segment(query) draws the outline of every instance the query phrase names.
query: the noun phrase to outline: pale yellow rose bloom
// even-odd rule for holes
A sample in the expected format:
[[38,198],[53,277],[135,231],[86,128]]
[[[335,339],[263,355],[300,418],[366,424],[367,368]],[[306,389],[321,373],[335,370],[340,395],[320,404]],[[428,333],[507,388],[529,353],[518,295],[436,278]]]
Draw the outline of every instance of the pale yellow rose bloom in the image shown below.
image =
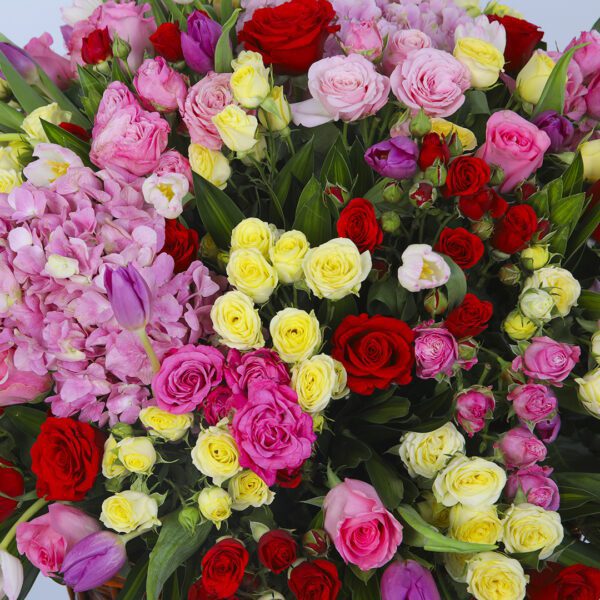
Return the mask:
[[298,396],[298,402],[301,408],[308,413],[315,414],[324,410],[329,403],[337,383],[337,376],[334,361],[329,355],[320,354],[293,366],[291,384]]
[[102,473],[105,478],[110,479],[126,474],[128,470],[119,462],[118,455],[118,445],[113,435],[110,435],[106,440],[104,446],[104,451],[102,461]]
[[189,161],[192,170],[199,175],[220,189],[224,189],[231,174],[231,168],[228,159],[219,151],[209,149],[199,144],[190,144],[188,151]]
[[582,378],[576,378],[575,381],[578,385],[578,396],[584,407],[588,412],[597,418],[600,418],[600,367],[598,367],[589,372]]
[[536,270],[545,266],[550,259],[550,255],[547,245],[542,245],[538,244],[529,247],[521,251],[520,256],[523,266],[529,270]]
[[289,284],[301,280],[303,276],[302,264],[310,245],[304,233],[295,230],[291,230],[283,233],[270,249],[270,258],[281,282]]
[[270,332],[274,348],[282,360],[289,363],[299,362],[308,359],[316,352],[322,341],[320,325],[313,311],[309,313],[299,309],[288,307],[278,312],[270,323]]
[[347,372],[345,368],[341,362],[333,358],[336,375],[336,383],[332,394],[332,398],[336,400],[343,398],[348,395],[350,391],[347,384]]
[[584,142],[579,148],[583,160],[584,168],[584,177],[587,182],[594,183],[600,179],[600,139],[595,139],[595,140]]
[[454,55],[457,60],[467,67],[471,75],[471,86],[477,89],[485,89],[490,87],[496,83],[504,66],[504,56],[493,44],[477,38],[469,37],[465,37],[457,40],[454,51]]
[[567,270],[559,267],[549,266],[540,269],[534,272],[526,281],[524,285],[524,290],[531,288],[543,289],[550,293],[554,299],[556,310],[560,316],[567,316],[570,312],[572,307],[576,306],[581,292],[581,286],[577,279]]
[[23,182],[22,176],[20,171],[15,170],[11,169],[0,169],[0,193],[8,194],[15,188],[20,186]]
[[128,490],[114,494],[103,501],[100,519],[105,526],[119,533],[129,533],[136,530],[145,530],[161,524],[158,518],[158,504],[154,498],[144,493]]
[[261,304],[266,302],[270,297],[278,283],[277,273],[273,267],[258,250],[252,248],[233,250],[230,255],[226,270],[230,284],[249,296],[255,302]]
[[458,504],[450,508],[449,519],[449,535],[455,539],[461,541],[473,543],[488,544],[494,544],[502,538],[502,523],[499,518],[496,507],[492,505],[479,507],[471,507]]
[[473,595],[476,600],[521,600],[525,599],[526,587],[529,579],[525,574],[522,566],[518,560],[510,558],[498,552],[483,552],[476,555],[468,561],[466,580],[468,584],[467,591]]
[[241,511],[245,510],[251,506],[257,508],[261,506],[271,504],[275,496],[266,483],[257,474],[252,471],[247,469],[242,471],[231,478],[228,484],[228,491],[233,501],[232,506],[233,510]]
[[242,249],[257,249],[264,257],[268,257],[273,245],[277,230],[274,226],[259,219],[254,217],[244,219],[234,227],[231,236],[231,251]]
[[211,119],[225,145],[232,151],[245,153],[252,149],[257,142],[256,135],[258,124],[257,118],[252,115],[247,114],[243,109],[236,105],[230,104]]
[[146,437],[129,437],[120,441],[117,446],[119,460],[125,467],[129,471],[133,473],[146,474],[151,473],[157,458],[157,455],[151,440]]
[[259,120],[265,129],[271,132],[280,132],[286,129],[290,123],[292,118],[291,109],[289,103],[286,98],[282,86],[274,86],[267,98],[271,106],[271,110],[260,109],[259,114]]
[[217,529],[220,529],[222,522],[227,520],[231,514],[232,504],[232,499],[227,491],[219,487],[207,487],[202,489],[198,497],[198,503],[199,509],[203,517],[213,523]]
[[248,109],[255,109],[266,99],[270,91],[269,72],[263,65],[251,64],[245,64],[236,68],[233,73],[230,80],[230,87],[237,102],[242,106]]
[[148,429],[151,436],[155,436],[172,442],[177,441],[183,438],[193,423],[193,413],[177,414],[173,414],[156,407],[147,407],[140,411],[139,418],[142,424]]
[[219,485],[242,470],[239,462],[239,452],[234,438],[225,427],[217,426],[211,426],[201,432],[191,453],[193,465],[201,472],[212,479],[215,485]]
[[256,349],[264,346],[265,342],[263,337],[261,320],[252,300],[249,296],[239,291],[231,291],[217,298],[211,309],[210,314],[213,328],[220,337],[219,342],[229,347],[243,350]]
[[524,315],[518,310],[514,310],[507,315],[502,325],[504,330],[510,338],[516,341],[527,340],[534,336],[538,329],[538,325],[530,319]]
[[536,50],[529,60],[519,73],[516,80],[516,88],[518,93],[522,100],[534,105],[538,103],[545,86],[556,63],[542,50]]

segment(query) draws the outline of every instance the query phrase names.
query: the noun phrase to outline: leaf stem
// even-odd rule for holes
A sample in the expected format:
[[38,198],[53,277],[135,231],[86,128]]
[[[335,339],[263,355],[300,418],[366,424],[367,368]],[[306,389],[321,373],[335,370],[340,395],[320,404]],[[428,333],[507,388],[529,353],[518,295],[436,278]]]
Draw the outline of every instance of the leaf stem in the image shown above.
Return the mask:
[[16,535],[16,531],[19,524],[26,522],[49,503],[45,498],[40,498],[30,506],[13,525],[7,533],[0,544],[0,550],[6,550]]

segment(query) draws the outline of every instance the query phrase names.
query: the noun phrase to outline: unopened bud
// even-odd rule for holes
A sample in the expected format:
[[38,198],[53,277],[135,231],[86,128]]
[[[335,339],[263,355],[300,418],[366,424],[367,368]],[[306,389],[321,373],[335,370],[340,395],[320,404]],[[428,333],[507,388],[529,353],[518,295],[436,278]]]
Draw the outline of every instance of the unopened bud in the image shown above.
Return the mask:
[[428,292],[424,300],[424,307],[427,313],[432,317],[443,314],[446,310],[448,306],[448,301],[446,296],[438,287]]
[[471,227],[471,231],[481,239],[485,241],[491,237],[493,233],[494,229],[494,225],[492,220],[488,218],[484,218],[480,220],[472,222]]
[[385,187],[383,193],[383,197],[386,202],[394,204],[400,201],[402,196],[402,192],[401,188],[397,182],[389,182]]
[[444,185],[446,181],[447,174],[447,170],[444,164],[438,159],[436,159],[433,164],[425,170],[424,175],[425,180],[429,181],[432,185],[436,187],[440,187]]
[[452,157],[461,156],[463,153],[463,146],[458,135],[455,133],[453,133],[450,138],[448,142],[448,146]]
[[550,255],[547,245],[534,245],[521,251],[521,261],[524,267],[529,270],[536,270],[545,266],[550,259]]
[[498,166],[494,166],[491,173],[490,182],[491,186],[497,186],[503,183],[505,176],[504,170]]
[[433,205],[437,198],[438,191],[429,181],[422,181],[415,184],[411,189],[409,193],[409,200],[416,208],[427,208]]
[[131,437],[133,434],[133,429],[131,425],[121,422],[115,424],[111,429],[111,433],[117,438],[123,439],[124,438]]
[[120,59],[125,60],[127,59],[131,51],[131,46],[123,39],[115,35],[113,40],[112,47],[113,56]]
[[225,271],[230,257],[229,253],[225,251],[219,251],[217,254],[216,258],[217,262],[218,265],[221,270]]
[[415,137],[422,137],[431,131],[432,126],[430,118],[424,113],[422,108],[418,113],[411,121],[409,126],[409,130],[411,134]]
[[401,224],[401,220],[399,215],[393,211],[387,211],[382,214],[381,219],[381,223],[383,231],[387,233],[395,233],[399,228]]
[[344,204],[350,199],[350,195],[348,191],[341,186],[333,185],[327,185],[325,189],[325,193],[335,202],[339,202],[340,204]]
[[218,256],[219,250],[211,235],[207,233],[207,234],[202,237],[200,245],[200,253],[202,257],[214,259]]
[[509,263],[502,266],[499,271],[499,278],[501,282],[505,285],[513,286],[518,284],[520,282],[522,274],[520,268],[516,265],[512,263]]
[[324,529],[313,529],[305,533],[302,539],[302,545],[306,553],[310,556],[322,556],[326,554],[330,546],[330,538]]
[[180,511],[178,515],[178,521],[181,526],[192,534],[193,534],[196,528],[200,521],[200,512],[196,507],[192,506],[187,506]]

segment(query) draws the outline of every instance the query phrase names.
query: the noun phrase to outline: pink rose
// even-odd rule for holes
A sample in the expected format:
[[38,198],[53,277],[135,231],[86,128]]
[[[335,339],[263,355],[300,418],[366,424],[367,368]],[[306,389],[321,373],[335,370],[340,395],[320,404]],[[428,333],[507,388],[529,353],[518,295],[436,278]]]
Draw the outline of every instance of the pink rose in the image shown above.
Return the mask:
[[576,51],[573,58],[580,68],[584,77],[585,78],[600,71],[600,33],[597,31],[583,31],[578,37],[573,39],[565,49],[566,52],[573,47],[582,44],[588,44]]
[[375,61],[381,57],[383,49],[383,40],[379,31],[375,20],[353,20],[348,23],[343,25],[340,34],[342,48],[348,54],[354,53],[363,55],[371,61]]
[[503,168],[505,178],[500,188],[501,192],[511,191],[520,183],[526,179],[542,165],[545,153],[548,149],[551,143],[549,136],[527,120],[510,110],[505,110],[494,113],[488,120],[486,130],[486,140],[482,147],[478,150],[477,155],[490,165],[494,165]]
[[431,38],[422,31],[414,29],[409,29],[405,30],[399,30],[395,31],[389,36],[385,50],[382,63],[384,72],[388,75],[392,73],[396,66],[400,65],[407,59],[408,55],[417,50],[424,48],[430,48],[432,44]]
[[386,104],[390,88],[389,78],[378,73],[371,62],[359,54],[352,54],[348,56],[336,56],[319,60],[311,66],[308,72],[308,86],[313,98],[291,105],[294,124],[314,127],[332,120],[351,122],[374,114]]
[[495,407],[495,400],[491,392],[488,388],[481,388],[475,387],[463,391],[456,396],[456,416],[457,420],[463,429],[468,433],[469,437],[473,437],[474,434],[484,429],[485,425],[485,420],[491,417]]
[[173,414],[180,414],[193,411],[205,400],[212,388],[221,383],[223,376],[224,359],[221,353],[215,348],[208,346],[195,346],[188,344],[174,351],[163,360],[159,370],[152,379],[152,389],[158,407]]
[[587,114],[596,120],[600,120],[600,70],[588,84],[588,90],[585,98]]
[[217,424],[220,420],[228,416],[233,409],[240,407],[247,401],[244,395],[233,393],[228,385],[219,385],[212,390],[205,399],[203,406],[203,412],[204,418],[208,424],[212,426]]
[[74,71],[69,60],[53,51],[51,47],[53,40],[52,36],[48,33],[44,33],[39,37],[33,38],[24,46],[24,50],[36,61],[41,68],[60,89],[66,89],[70,84],[74,76]]
[[270,349],[262,348],[257,350],[242,354],[237,349],[229,349],[225,370],[225,378],[232,391],[246,394],[251,383],[268,380],[278,384],[285,385],[291,381],[286,365],[282,362],[277,353]]
[[31,402],[39,396],[48,392],[52,385],[52,380],[49,374],[41,376],[29,371],[25,371],[16,368],[13,362],[14,352],[13,348],[8,350],[0,351],[0,407],[3,407]]
[[528,503],[536,505],[548,510],[557,511],[560,504],[560,499],[559,490],[557,484],[549,477],[554,470],[549,467],[542,467],[538,465],[534,465],[526,468],[520,469],[509,476],[507,482],[505,493],[507,500],[512,502],[520,489],[524,494]]
[[531,383],[523,385],[518,385],[507,394],[507,399],[512,402],[515,413],[521,421],[536,423],[549,418],[556,412],[557,406],[557,399],[549,388],[544,385]]
[[270,486],[275,483],[277,470],[298,468],[310,457],[313,443],[316,439],[313,429],[313,422],[311,417],[301,409],[297,402],[297,395],[290,387],[265,380],[250,384],[248,391],[248,401],[236,413],[230,426],[240,452],[240,465],[254,471]]
[[190,185],[190,189],[193,189],[193,180],[191,168],[188,159],[176,150],[168,150],[161,155],[159,160],[158,165],[154,171],[155,174],[160,176],[169,173],[178,173],[186,176]]
[[509,430],[499,441],[494,444],[494,448],[499,450],[507,468],[524,468],[529,467],[538,462],[545,460],[547,453],[546,447],[526,426],[521,426]]
[[222,109],[234,102],[230,84],[231,73],[215,73],[211,72],[190,88],[184,101],[179,106],[181,116],[188,129],[192,142],[200,144],[212,150],[220,150],[223,142],[212,120]]
[[17,526],[16,537],[18,552],[26,555],[27,559],[47,577],[55,575],[60,571],[66,554],[80,540],[100,530],[100,524],[94,519],[78,509],[55,502],[48,507],[48,513]]
[[345,562],[356,565],[363,571],[383,566],[393,557],[402,540],[402,526],[384,506],[374,488],[365,482],[353,479],[346,480],[329,491],[325,498],[323,506],[324,514],[324,528],[331,538],[337,550]]
[[163,57],[157,57],[153,59],[146,59],[137,71],[133,82],[136,90],[146,108],[156,110],[160,112],[171,112],[177,110],[180,103],[184,101],[187,94],[187,85],[183,76],[175,70],[171,69]]
[[419,326],[414,329],[415,337],[415,348],[416,370],[417,377],[424,379],[435,378],[438,374],[452,375],[454,366],[458,357],[458,348],[457,343],[454,337],[447,329],[440,327],[427,327]]
[[140,106],[135,96],[123,82],[115,81],[110,84],[104,92],[97,111],[94,122],[95,127],[103,128],[109,124],[115,114],[124,109],[130,108],[134,111],[140,110]]
[[555,341],[547,336],[533,338],[521,357],[514,358],[512,365],[513,371],[522,371],[526,376],[558,385],[567,378],[579,359],[581,351],[579,347]]
[[468,69],[447,52],[431,48],[423,48],[410,53],[403,62],[397,65],[390,76],[391,88],[397,99],[411,109],[417,111],[422,108],[426,114],[432,117],[443,117],[451,115],[461,107],[465,99],[464,93],[470,86],[471,77]]

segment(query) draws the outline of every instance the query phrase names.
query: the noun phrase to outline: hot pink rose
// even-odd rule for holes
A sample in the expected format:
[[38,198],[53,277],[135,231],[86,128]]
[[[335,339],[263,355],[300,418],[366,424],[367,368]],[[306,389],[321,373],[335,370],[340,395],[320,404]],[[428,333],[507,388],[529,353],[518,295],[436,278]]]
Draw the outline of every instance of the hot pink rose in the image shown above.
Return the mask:
[[487,388],[480,388],[476,387],[465,390],[456,396],[456,416],[457,420],[463,429],[468,433],[469,437],[482,430],[485,426],[485,420],[491,417],[495,407],[495,401],[491,391]]
[[567,378],[579,359],[581,351],[579,347],[555,341],[547,336],[533,338],[521,357],[514,358],[511,368],[515,371],[522,371],[526,376],[558,385]]
[[173,414],[180,414],[193,411],[205,400],[212,388],[221,383],[223,376],[224,357],[217,349],[210,346],[195,346],[188,344],[174,351],[163,359],[159,371],[154,376],[152,382],[152,388],[158,407]]
[[600,32],[596,31],[583,31],[579,36],[571,41],[565,50],[566,51],[577,45],[584,44],[588,44],[574,53],[574,60],[579,66],[585,79],[586,78],[600,71]]
[[477,153],[486,163],[503,168],[505,178],[499,189],[503,192],[511,191],[539,168],[543,164],[544,155],[551,143],[549,136],[534,125],[514,112],[509,110],[495,112],[488,120],[486,130],[486,141]]
[[246,401],[246,397],[240,394],[235,394],[228,385],[219,385],[212,390],[205,399],[203,406],[203,412],[204,418],[209,425],[216,425],[222,419],[228,416],[233,409],[241,407]]
[[176,150],[168,150],[162,154],[159,160],[158,165],[154,171],[155,174],[162,175],[169,173],[179,173],[187,177],[191,189],[193,186],[193,180],[191,168],[188,159]]
[[183,76],[175,70],[171,69],[163,57],[157,57],[153,59],[146,59],[137,71],[133,82],[136,90],[146,108],[156,110],[160,112],[171,112],[177,110],[180,103],[184,101],[187,94],[187,85]]
[[29,371],[25,371],[16,368],[13,362],[14,352],[13,348],[4,351],[0,351],[0,407],[4,407],[29,402],[48,391],[52,384],[52,380],[49,374],[41,376]]
[[402,540],[402,526],[384,506],[374,488],[365,482],[352,479],[346,479],[327,493],[323,506],[324,514],[324,528],[331,538],[337,550],[345,562],[356,565],[363,571],[381,567],[393,557]]
[[526,468],[520,469],[509,476],[507,482],[505,493],[508,501],[513,501],[520,488],[524,494],[528,503],[534,504],[548,510],[557,511],[560,504],[560,498],[558,486],[550,477],[553,469],[549,467],[542,467],[538,465],[534,465]]
[[414,29],[408,29],[406,30],[396,30],[389,36],[384,53],[383,62],[383,69],[386,74],[390,75],[397,66],[402,64],[412,52],[425,48],[430,48],[432,44],[431,38],[422,31]]
[[100,524],[94,519],[78,509],[55,502],[48,507],[48,513],[44,515],[18,525],[16,535],[17,546],[19,553],[26,555],[27,559],[47,577],[54,575],[61,569],[65,555],[80,540],[100,530]]
[[464,93],[470,86],[470,71],[450,54],[443,51],[431,48],[423,48],[410,53],[403,62],[397,65],[390,77],[392,91],[398,100],[411,109],[417,111],[422,108],[427,115],[434,117],[443,117],[451,115],[461,107],[465,99]]
[[297,395],[290,387],[266,380],[250,384],[248,391],[248,401],[236,413],[230,426],[240,452],[240,465],[254,471],[270,486],[275,483],[278,470],[298,468],[310,457],[313,443],[316,439],[313,429],[312,418],[300,408],[297,402]]
[[24,47],[25,51],[35,60],[42,69],[60,89],[66,89],[70,84],[74,76],[73,69],[69,60],[53,51],[51,47],[53,40],[52,36],[48,33],[43,33],[41,36],[32,38]]
[[215,73],[211,72],[189,89],[187,96],[179,107],[182,118],[188,129],[192,142],[200,144],[212,150],[219,150],[223,143],[216,127],[212,122],[212,118],[228,105],[234,102],[232,92],[229,83],[232,74],[227,73]]
[[538,462],[545,460],[547,453],[546,447],[526,426],[521,426],[509,430],[499,441],[494,444],[494,447],[499,450],[507,468],[524,468],[529,467]]
[[225,379],[232,390],[245,394],[252,383],[267,380],[284,385],[290,383],[290,377],[286,365],[282,362],[277,353],[270,349],[263,348],[243,354],[235,349],[229,349],[225,370]]
[[416,373],[419,378],[424,379],[435,378],[438,374],[452,375],[454,366],[458,357],[458,348],[457,343],[453,335],[446,329],[442,327],[427,327],[419,326],[414,329],[415,337],[415,347]]
[[557,406],[557,399],[549,388],[544,385],[530,383],[523,385],[518,385],[507,395],[507,399],[513,403],[513,408],[519,419],[526,422],[535,423],[548,419],[556,412]]

